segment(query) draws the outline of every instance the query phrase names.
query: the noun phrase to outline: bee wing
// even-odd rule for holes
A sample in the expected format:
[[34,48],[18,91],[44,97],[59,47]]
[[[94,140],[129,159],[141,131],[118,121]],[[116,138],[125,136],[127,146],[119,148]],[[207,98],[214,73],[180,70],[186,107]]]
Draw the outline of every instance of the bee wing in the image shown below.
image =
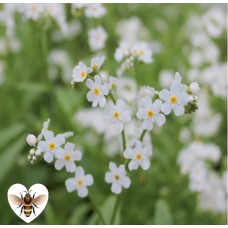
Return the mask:
[[41,205],[47,198],[47,196],[43,194],[44,195],[41,195],[37,197],[33,200],[33,204],[37,205]]
[[13,194],[9,195],[9,199],[13,204],[18,206],[24,203],[22,199],[15,195],[11,195]]

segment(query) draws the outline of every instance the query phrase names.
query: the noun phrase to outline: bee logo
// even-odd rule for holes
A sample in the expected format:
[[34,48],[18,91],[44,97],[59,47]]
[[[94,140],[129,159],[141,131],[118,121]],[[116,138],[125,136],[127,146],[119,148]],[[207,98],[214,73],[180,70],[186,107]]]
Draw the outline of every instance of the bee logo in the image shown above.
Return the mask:
[[32,211],[36,217],[35,211],[35,207],[38,208],[39,208],[38,206],[42,204],[47,198],[47,196],[43,194],[35,198],[35,195],[36,193],[33,194],[33,197],[31,197],[30,193],[33,190],[27,191],[24,197],[23,197],[21,193],[20,192],[21,198],[17,197],[19,196],[13,195],[14,194],[9,195],[9,199],[14,205],[19,206],[16,208],[21,208],[20,217],[23,211],[25,213],[23,214],[27,217],[29,217],[31,215]]
[[29,190],[24,186],[20,184],[14,184],[9,188],[8,193],[8,197],[9,205],[10,205],[12,209],[19,218],[28,223],[29,223],[40,215],[40,214],[44,209],[45,208],[48,201],[48,196],[49,194],[47,189],[44,185],[40,184],[36,184],[32,186],[31,186]]

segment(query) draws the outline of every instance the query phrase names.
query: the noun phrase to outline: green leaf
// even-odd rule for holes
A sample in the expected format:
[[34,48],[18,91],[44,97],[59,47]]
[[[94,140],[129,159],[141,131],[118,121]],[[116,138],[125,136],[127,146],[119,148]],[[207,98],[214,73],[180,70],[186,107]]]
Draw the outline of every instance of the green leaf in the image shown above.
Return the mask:
[[24,91],[35,93],[38,93],[49,92],[49,87],[46,85],[42,83],[29,83],[21,82],[23,83],[19,83],[17,86],[17,89]]
[[49,225],[58,224],[58,223],[57,219],[58,220],[54,212],[54,210],[51,203],[49,201],[44,211],[45,221],[46,219],[46,224]]
[[79,224],[77,225],[79,225],[83,223],[84,222],[83,220],[90,207],[91,206],[87,203],[85,203],[78,205],[78,206],[73,212],[69,220],[69,223],[73,225]]
[[[105,221],[106,224],[110,224],[111,217],[115,206],[116,201],[116,197],[118,196],[112,196],[108,197],[106,201],[104,203],[101,209],[101,212]],[[114,225],[119,225],[120,223],[120,205],[117,210],[116,216],[114,221]]]
[[17,156],[21,151],[22,149],[25,145],[25,141],[24,136],[23,136],[13,143],[8,146],[5,151],[3,151],[0,157],[0,184],[4,178],[5,176],[6,178],[7,174],[14,165],[15,162],[17,158]]
[[168,205],[166,201],[162,199],[158,199],[160,200],[157,200],[155,208],[154,220],[154,224],[157,225],[171,225],[172,223],[172,217],[169,206]]
[[24,131],[25,127],[23,124],[15,124],[5,129],[0,132],[0,148],[3,148],[5,145],[18,136]]

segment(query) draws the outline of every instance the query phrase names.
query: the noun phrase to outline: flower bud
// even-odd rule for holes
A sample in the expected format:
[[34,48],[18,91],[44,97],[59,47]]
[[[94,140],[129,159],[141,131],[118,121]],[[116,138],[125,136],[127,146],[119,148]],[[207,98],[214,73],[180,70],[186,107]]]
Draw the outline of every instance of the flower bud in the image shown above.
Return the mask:
[[190,91],[194,94],[196,94],[200,91],[200,87],[199,87],[198,83],[194,82],[195,83],[191,83],[189,87]]
[[33,149],[32,148],[29,152],[30,155],[34,155],[35,154],[35,150]]
[[31,134],[29,134],[26,138],[27,143],[31,146],[34,146],[36,144],[37,140],[36,136],[35,136]]
[[40,156],[41,154],[41,153],[38,149],[35,153],[36,156]]
[[188,103],[189,103],[193,102],[194,98],[192,96],[188,96]]

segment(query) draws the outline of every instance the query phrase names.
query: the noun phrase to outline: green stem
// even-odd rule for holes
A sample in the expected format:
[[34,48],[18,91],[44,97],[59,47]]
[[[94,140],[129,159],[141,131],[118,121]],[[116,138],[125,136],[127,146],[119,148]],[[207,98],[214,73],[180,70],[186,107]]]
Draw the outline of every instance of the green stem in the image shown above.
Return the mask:
[[111,91],[110,90],[109,95],[112,100],[115,105],[116,103],[116,101]]
[[94,200],[94,199],[91,194],[90,192],[88,195],[90,200],[93,205],[93,206],[97,213],[99,218],[100,218],[101,223],[104,225],[106,225],[105,221],[102,215],[100,210],[97,205],[97,204]]
[[125,151],[126,147],[126,139],[124,130],[123,129],[121,133],[122,139],[123,149],[123,153]]
[[135,60],[134,65],[135,74],[135,78],[138,86],[139,84],[140,86],[140,80],[141,82],[138,69],[138,60]]
[[111,218],[110,223],[110,225],[113,225],[115,221],[115,216],[116,218],[117,211],[119,204],[119,198],[120,197],[116,196],[116,199],[114,207]]
[[143,130],[143,131],[140,136],[139,140],[142,141],[145,135],[147,130]]

